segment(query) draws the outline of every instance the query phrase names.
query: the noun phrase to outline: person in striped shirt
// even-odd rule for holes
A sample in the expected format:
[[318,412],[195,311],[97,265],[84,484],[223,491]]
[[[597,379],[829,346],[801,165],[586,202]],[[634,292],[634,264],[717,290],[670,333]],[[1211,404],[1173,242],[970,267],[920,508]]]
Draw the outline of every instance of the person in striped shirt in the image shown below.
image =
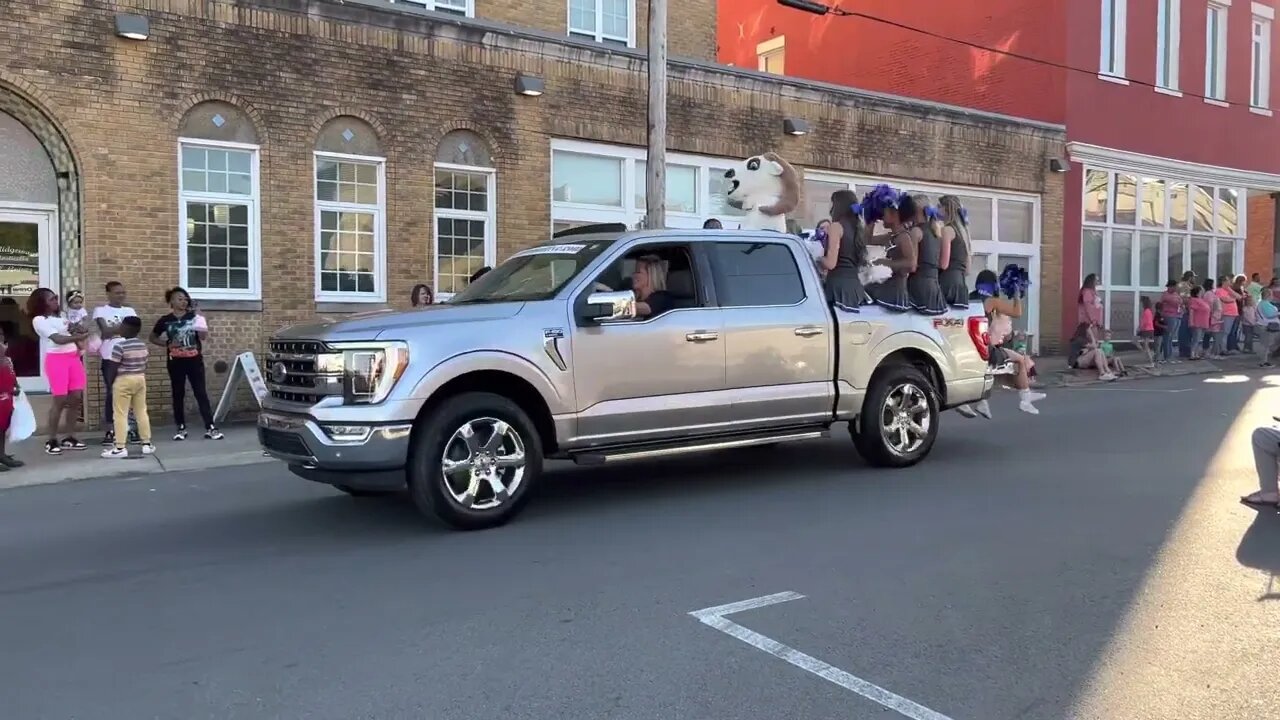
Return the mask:
[[117,366],[117,374],[112,387],[113,417],[115,427],[114,446],[103,451],[102,458],[129,458],[126,445],[128,437],[127,427],[129,411],[133,411],[142,445],[141,450],[144,455],[151,455],[155,449],[152,443],[151,429],[146,402],[146,369],[149,352],[147,345],[138,337],[142,327],[141,320],[136,315],[121,318],[120,338],[111,350],[111,359]]

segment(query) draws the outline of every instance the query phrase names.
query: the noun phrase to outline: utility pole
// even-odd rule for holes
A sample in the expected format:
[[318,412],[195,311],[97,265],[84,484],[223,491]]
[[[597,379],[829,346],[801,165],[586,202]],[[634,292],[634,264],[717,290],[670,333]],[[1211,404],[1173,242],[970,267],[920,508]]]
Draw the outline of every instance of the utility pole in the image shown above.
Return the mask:
[[646,161],[646,209],[645,228],[665,229],[665,208],[667,109],[667,0],[649,0],[648,25],[648,112],[647,133],[648,145]]

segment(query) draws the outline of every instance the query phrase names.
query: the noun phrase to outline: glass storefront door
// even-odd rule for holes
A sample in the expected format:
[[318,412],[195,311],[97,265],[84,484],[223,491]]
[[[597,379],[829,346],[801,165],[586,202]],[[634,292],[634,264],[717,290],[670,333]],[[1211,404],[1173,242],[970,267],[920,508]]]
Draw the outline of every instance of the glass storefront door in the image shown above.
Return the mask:
[[42,376],[42,352],[39,339],[33,331],[30,318],[24,312],[27,299],[36,288],[44,286],[58,290],[56,258],[52,244],[52,212],[10,209],[0,206],[0,322],[20,385],[26,391],[47,392],[47,383]]

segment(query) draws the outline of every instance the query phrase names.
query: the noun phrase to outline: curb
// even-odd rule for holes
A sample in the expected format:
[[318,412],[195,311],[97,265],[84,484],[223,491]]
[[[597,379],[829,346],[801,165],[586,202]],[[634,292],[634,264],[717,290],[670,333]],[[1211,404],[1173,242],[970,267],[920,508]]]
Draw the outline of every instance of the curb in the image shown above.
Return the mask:
[[1224,372],[1228,369],[1217,365],[1206,364],[1195,366],[1181,372],[1166,374],[1157,374],[1145,368],[1134,368],[1142,373],[1108,382],[1096,379],[1071,381],[1067,372],[1057,372],[1054,387],[1065,388],[1099,386],[1153,379],[1170,378],[1189,376],[1194,376]]
[[263,455],[259,449],[209,456],[176,458],[166,461],[154,455],[125,460],[108,460],[95,456],[79,460],[71,460],[57,463],[57,473],[49,472],[36,474],[12,473],[13,477],[0,477],[0,491],[25,487],[60,484],[93,480],[115,480],[159,474],[231,467],[278,462]]

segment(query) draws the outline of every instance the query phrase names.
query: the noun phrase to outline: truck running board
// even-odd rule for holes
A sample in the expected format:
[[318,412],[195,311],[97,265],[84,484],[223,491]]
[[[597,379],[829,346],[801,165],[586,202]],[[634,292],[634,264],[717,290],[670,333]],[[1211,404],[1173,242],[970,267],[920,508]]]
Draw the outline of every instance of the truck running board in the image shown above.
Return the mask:
[[777,434],[756,434],[744,436],[724,436],[713,438],[694,438],[678,443],[667,443],[648,446],[633,446],[593,451],[572,455],[572,460],[578,465],[600,465],[614,462],[656,458],[696,453],[819,439],[830,437],[827,428],[816,428],[809,430],[798,430]]

